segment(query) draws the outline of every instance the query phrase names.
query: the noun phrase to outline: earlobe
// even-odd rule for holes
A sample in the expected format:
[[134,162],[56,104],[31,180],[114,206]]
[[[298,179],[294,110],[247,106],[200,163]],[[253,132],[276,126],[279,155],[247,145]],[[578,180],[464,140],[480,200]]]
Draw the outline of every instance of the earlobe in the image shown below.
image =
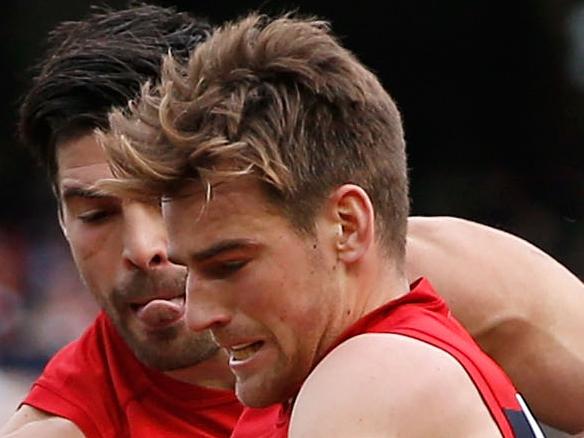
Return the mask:
[[370,247],[374,239],[374,211],[369,197],[365,191],[360,187],[352,184],[347,184],[337,188],[331,198],[335,214],[335,218],[338,223],[338,231],[336,243],[336,248],[339,260],[348,263],[353,263],[361,259]]

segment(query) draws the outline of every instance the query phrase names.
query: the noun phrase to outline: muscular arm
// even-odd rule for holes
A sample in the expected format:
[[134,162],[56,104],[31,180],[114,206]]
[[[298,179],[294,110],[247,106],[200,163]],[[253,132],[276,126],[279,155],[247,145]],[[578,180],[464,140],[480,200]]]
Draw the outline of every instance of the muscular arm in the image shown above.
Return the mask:
[[66,419],[46,413],[27,405],[23,405],[9,420],[6,424],[0,431],[0,438],[83,438],[84,436],[78,427],[72,422]]
[[572,433],[584,430],[584,301],[584,284],[556,261],[532,245],[507,233],[461,219],[447,218],[411,218],[409,222],[407,253],[407,273],[411,280],[423,275],[428,278],[448,303],[454,314],[487,353],[502,366],[540,419],[550,425]]
[[290,438],[329,437],[399,437],[490,438],[501,437],[499,430],[474,385],[461,365],[447,353],[415,339],[393,334],[366,334],[348,340],[334,350],[316,368],[304,384],[294,405],[289,433]]

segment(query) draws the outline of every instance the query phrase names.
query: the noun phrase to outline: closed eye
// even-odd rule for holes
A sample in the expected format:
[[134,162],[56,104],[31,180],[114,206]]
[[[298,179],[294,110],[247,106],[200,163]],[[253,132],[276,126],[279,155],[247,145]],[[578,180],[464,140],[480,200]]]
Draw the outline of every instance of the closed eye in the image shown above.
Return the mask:
[[228,277],[234,274],[243,268],[250,260],[231,260],[229,261],[218,261],[205,264],[201,269],[202,272],[205,276],[216,279],[223,279]]
[[78,219],[84,223],[91,224],[97,224],[105,221],[116,213],[114,210],[103,210],[97,209],[95,210],[91,210],[78,215]]

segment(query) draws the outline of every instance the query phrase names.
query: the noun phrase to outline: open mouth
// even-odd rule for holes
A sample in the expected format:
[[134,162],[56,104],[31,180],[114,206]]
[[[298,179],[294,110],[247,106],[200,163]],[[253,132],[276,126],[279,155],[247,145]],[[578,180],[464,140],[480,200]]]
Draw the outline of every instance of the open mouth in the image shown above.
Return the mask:
[[240,362],[244,361],[248,359],[252,356],[264,345],[264,341],[258,341],[250,343],[237,345],[229,347],[230,361],[231,363],[236,362]]

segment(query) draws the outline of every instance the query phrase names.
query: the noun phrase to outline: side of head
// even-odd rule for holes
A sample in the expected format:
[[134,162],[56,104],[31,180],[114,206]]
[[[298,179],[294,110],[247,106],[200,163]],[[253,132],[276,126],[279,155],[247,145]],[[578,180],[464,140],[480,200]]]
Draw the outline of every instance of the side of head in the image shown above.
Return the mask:
[[[364,297],[354,285],[374,284],[373,266],[382,266],[376,251],[359,251],[359,247],[381,248],[386,265],[402,263],[408,205],[405,147],[399,114],[393,102],[374,76],[334,39],[324,22],[287,16],[271,20],[254,14],[233,24],[227,24],[193,52],[187,66],[169,57],[165,63],[160,87],[145,87],[138,103],[126,111],[117,110],[110,117],[112,135],[102,137],[116,174],[124,179],[117,184],[118,190],[170,196],[163,204],[164,217],[169,229],[170,255],[188,267],[187,290],[189,322],[195,330],[210,329],[218,343],[230,352],[230,365],[236,377],[236,394],[246,405],[261,406],[291,398],[342,330],[362,315]],[[349,227],[362,232],[355,247],[338,245],[339,216],[351,216]],[[370,245],[374,235],[378,245]]]
[[[112,157],[119,173],[139,175],[142,189],[170,193],[186,179],[206,179],[215,175],[230,176],[253,174],[263,181],[267,195],[300,231],[311,233],[320,207],[335,188],[350,183],[360,186],[368,194],[375,210],[378,242],[394,260],[401,264],[405,244],[406,222],[409,208],[406,155],[400,116],[393,101],[373,74],[335,40],[325,22],[284,17],[273,20],[255,14],[234,24],[226,25],[195,51],[186,67],[170,57],[165,61],[163,85],[157,89],[147,88],[133,118],[127,119],[120,111],[112,115],[112,128],[125,133],[124,142],[129,148],[113,148]],[[136,145],[141,157],[134,161],[129,150]],[[149,133],[148,124],[158,128]]]
[[64,22],[57,26],[49,35],[47,52],[34,69],[36,74],[31,87],[23,99],[20,109],[19,133],[23,143],[29,146],[47,172],[55,188],[58,171],[56,157],[57,144],[92,131],[96,128],[108,129],[107,114],[113,106],[125,105],[139,93],[140,85],[149,80],[155,81],[159,78],[162,56],[171,52],[178,58],[187,58],[190,50],[210,35],[212,28],[207,22],[173,9],[144,4],[139,4],[124,10],[94,9],[91,15],[80,21]]
[[[93,133],[94,128],[109,129],[107,114],[112,106],[125,104],[139,93],[141,82],[159,78],[162,56],[170,51],[178,57],[187,57],[191,49],[210,34],[211,28],[207,23],[171,9],[140,5],[123,10],[98,10],[82,21],[61,23],[50,35],[50,48],[37,67],[38,73],[21,107],[20,131],[23,141],[32,148],[49,174],[59,202],[60,219],[77,266],[85,283],[139,359],[153,367],[166,370],[191,366],[213,354],[217,348],[208,335],[194,334],[187,328],[184,316],[184,269],[167,261],[167,234],[158,207],[134,202],[124,198],[100,194],[93,188],[100,180],[112,177],[104,154]],[[157,298],[160,306],[146,306]]]

